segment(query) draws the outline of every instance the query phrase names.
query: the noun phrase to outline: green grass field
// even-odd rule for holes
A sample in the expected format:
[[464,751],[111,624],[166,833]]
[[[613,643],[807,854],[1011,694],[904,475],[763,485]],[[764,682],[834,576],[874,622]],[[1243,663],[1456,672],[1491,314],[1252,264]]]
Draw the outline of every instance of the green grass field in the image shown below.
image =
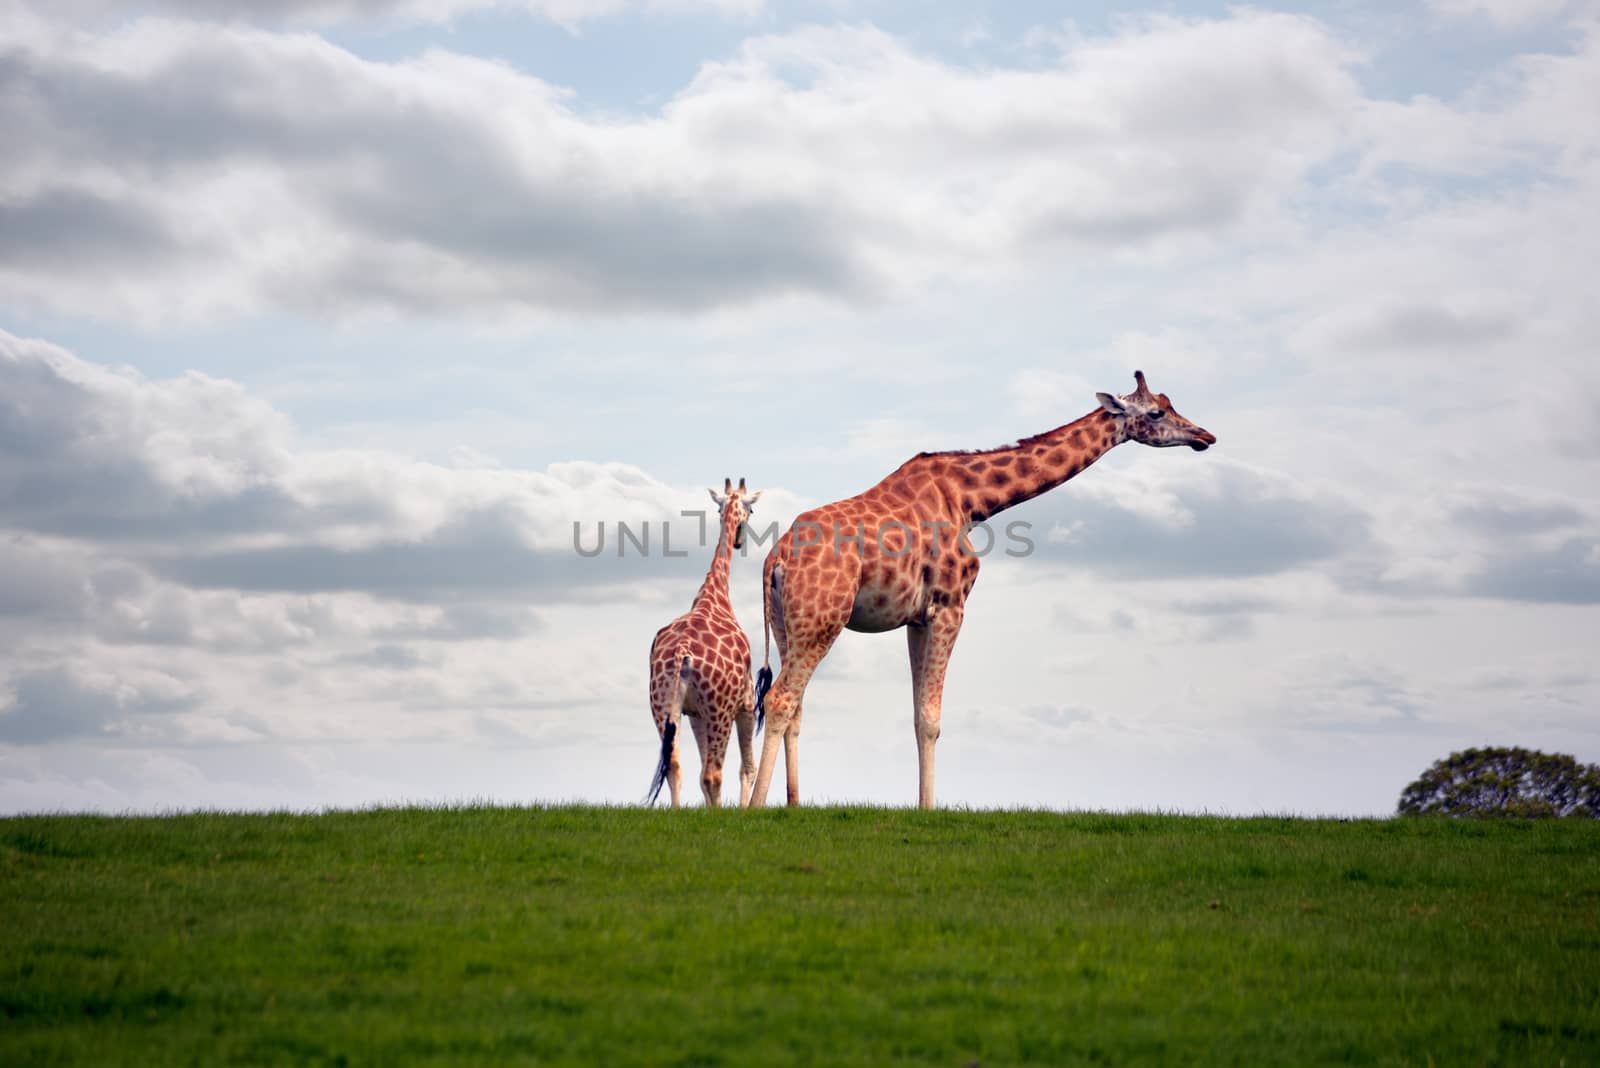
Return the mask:
[[0,1064],[364,1064],[821,1065],[1210,1064],[1600,1065],[1600,823],[1578,822],[1331,821],[839,808],[761,811],[455,808],[296,815],[195,814],[165,818],[36,817],[0,820]]

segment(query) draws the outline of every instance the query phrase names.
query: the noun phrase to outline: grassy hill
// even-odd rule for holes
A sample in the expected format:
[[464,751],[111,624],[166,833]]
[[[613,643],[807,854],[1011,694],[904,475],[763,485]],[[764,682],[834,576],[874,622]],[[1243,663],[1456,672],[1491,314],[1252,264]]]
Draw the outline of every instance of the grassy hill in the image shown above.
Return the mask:
[[454,808],[295,815],[196,814],[162,818],[41,817],[0,820],[0,1064],[184,1064],[1003,1065],[1018,1064],[1600,1064],[1600,823],[1580,822],[1331,821],[842,808],[750,811]]

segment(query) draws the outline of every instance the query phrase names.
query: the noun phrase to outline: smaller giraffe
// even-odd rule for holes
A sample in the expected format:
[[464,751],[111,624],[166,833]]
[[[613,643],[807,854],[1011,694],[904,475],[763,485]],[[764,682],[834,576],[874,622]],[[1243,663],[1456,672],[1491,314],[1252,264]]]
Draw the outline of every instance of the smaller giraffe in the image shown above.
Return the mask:
[[709,571],[689,611],[657,632],[650,650],[650,699],[653,718],[661,741],[661,756],[647,799],[653,805],[664,783],[669,784],[673,807],[680,807],[681,774],[677,741],[679,714],[690,719],[701,758],[701,785],[707,806],[720,806],[722,767],[731,730],[736,724],[740,742],[740,805],[748,801],[756,770],[752,744],[757,696],[751,675],[751,657],[748,640],[730,604],[729,585],[732,551],[743,548],[745,525],[761,491],[748,492],[742,477],[736,489],[727,478],[723,494],[707,490],[720,510],[720,536]]

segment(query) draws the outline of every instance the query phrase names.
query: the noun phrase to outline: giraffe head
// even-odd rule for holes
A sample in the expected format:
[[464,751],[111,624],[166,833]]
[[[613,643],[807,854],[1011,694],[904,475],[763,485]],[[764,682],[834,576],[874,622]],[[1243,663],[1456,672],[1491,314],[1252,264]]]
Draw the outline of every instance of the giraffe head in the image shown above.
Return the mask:
[[724,491],[720,494],[715,490],[707,488],[712,500],[717,504],[725,531],[731,526],[733,531],[732,547],[736,550],[742,550],[746,525],[755,504],[763,491],[748,491],[742,476],[736,489],[730,479],[725,479]]
[[1101,392],[1097,394],[1102,408],[1113,416],[1123,428],[1127,439],[1155,447],[1189,446],[1196,451],[1204,451],[1217,441],[1215,436],[1179,414],[1165,394],[1153,393],[1148,390],[1143,372],[1135,370],[1137,389],[1130,394],[1119,396]]

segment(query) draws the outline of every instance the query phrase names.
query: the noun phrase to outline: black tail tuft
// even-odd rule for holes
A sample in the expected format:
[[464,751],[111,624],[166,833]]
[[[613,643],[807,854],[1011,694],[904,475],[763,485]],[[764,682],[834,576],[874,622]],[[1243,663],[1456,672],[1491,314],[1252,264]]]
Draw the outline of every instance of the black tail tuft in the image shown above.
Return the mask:
[[773,674],[769,667],[764,667],[758,671],[755,686],[755,704],[756,726],[758,731],[764,729],[764,719],[765,715],[764,706],[765,697],[773,682]]
[[646,804],[653,807],[667,778],[677,726],[676,720],[669,719],[665,725],[662,735],[662,746],[659,762],[647,793]]

